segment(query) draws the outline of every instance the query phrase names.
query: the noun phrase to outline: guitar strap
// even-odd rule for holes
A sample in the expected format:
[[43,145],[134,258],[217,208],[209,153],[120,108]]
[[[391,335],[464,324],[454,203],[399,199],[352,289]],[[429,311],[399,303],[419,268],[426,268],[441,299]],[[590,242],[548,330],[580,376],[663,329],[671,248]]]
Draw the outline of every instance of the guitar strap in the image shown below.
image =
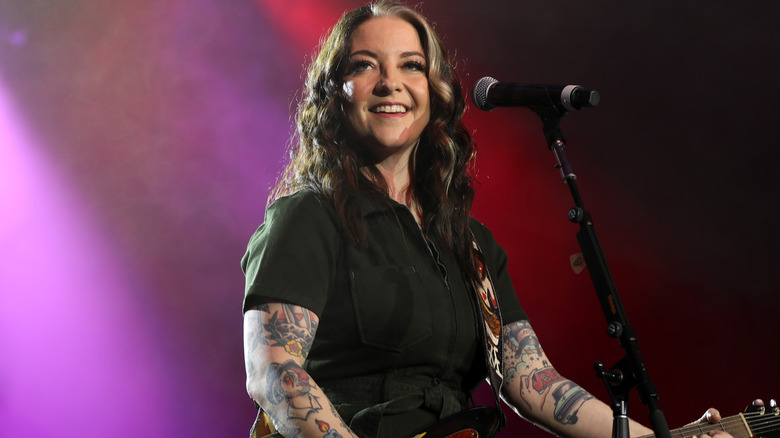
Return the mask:
[[493,282],[485,261],[484,254],[472,232],[473,255],[476,268],[480,277],[480,281],[472,281],[472,287],[475,293],[479,309],[479,318],[489,380],[493,393],[495,406],[500,414],[500,428],[505,425],[506,419],[500,407],[500,393],[503,380],[502,351],[502,321],[498,302]]

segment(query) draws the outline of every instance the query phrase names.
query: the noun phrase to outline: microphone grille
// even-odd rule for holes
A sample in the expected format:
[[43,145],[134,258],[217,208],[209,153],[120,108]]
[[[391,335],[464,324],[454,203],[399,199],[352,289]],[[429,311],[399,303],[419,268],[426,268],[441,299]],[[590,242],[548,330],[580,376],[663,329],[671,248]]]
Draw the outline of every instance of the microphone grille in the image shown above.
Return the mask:
[[472,101],[478,109],[485,111],[489,111],[497,107],[488,102],[488,91],[490,87],[499,81],[491,77],[487,76],[480,79],[473,85],[471,95]]

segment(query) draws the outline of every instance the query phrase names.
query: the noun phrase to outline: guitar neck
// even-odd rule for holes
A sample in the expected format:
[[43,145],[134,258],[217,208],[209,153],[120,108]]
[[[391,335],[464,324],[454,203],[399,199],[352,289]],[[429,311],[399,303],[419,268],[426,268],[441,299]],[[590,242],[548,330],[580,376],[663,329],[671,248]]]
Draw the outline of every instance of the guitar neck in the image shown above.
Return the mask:
[[[724,418],[721,422],[713,424],[707,423],[700,423],[688,425],[678,429],[670,430],[672,438],[696,438],[703,434],[708,434],[714,431],[724,431],[729,433],[735,438],[750,438],[768,435],[772,432],[780,429],[780,417],[775,414],[746,413]],[[654,435],[649,435],[641,438],[649,438],[654,437]]]

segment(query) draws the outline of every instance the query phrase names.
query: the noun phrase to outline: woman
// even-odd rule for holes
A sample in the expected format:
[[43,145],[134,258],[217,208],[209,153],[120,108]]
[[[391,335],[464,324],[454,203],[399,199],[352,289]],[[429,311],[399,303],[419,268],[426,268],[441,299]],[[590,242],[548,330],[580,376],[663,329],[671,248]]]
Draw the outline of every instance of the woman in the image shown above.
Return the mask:
[[[288,167],[272,193],[264,222],[252,238],[242,263],[247,282],[244,306],[247,391],[261,408],[256,435],[262,436],[275,428],[281,436],[328,437],[412,437],[442,419],[466,409],[471,393],[491,368],[490,323],[502,334],[503,381],[502,396],[519,414],[558,434],[583,437],[610,436],[612,417],[610,408],[555,371],[542,349],[515,294],[506,269],[506,256],[485,227],[468,216],[474,194],[468,168],[476,150],[461,120],[465,107],[463,92],[438,36],[419,13],[398,3],[381,2],[349,12],[336,24],[309,70],[304,96],[297,113],[297,133]],[[652,434],[650,430],[632,421],[631,435]],[[502,319],[487,299],[495,289]]]

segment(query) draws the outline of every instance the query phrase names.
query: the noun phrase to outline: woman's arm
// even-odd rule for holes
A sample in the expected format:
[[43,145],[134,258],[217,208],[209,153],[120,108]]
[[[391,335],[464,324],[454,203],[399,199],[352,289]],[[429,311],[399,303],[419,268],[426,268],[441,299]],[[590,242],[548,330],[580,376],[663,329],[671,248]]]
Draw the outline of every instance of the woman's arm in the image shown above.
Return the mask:
[[[505,325],[503,329],[504,343],[503,355],[504,365],[504,374],[503,397],[520,415],[560,436],[583,438],[610,438],[612,433],[613,413],[610,407],[594,397],[578,385],[562,376],[557,372],[544,352],[535,333],[527,321],[522,320]],[[652,430],[634,421],[629,419],[629,428],[631,437],[654,435]],[[718,410],[710,408],[698,422],[705,423],[716,423],[722,420]],[[725,431],[716,430],[706,434],[701,434],[699,438],[734,438]]]
[[[583,438],[607,438],[611,436],[613,413],[609,406],[597,399],[577,384],[563,377],[557,372],[544,352],[535,333],[527,321],[523,320],[505,325],[503,329],[504,343],[504,376],[503,395],[506,402],[515,408],[517,413],[538,425],[558,435]],[[631,420],[629,427],[631,437],[653,434],[652,430]]]
[[331,430],[329,437],[357,437],[347,427],[321,389],[302,367],[313,341],[319,321],[315,314],[302,307],[283,303],[268,303],[247,311],[244,316],[244,345],[248,393],[270,417],[277,431],[286,437],[322,437]]

